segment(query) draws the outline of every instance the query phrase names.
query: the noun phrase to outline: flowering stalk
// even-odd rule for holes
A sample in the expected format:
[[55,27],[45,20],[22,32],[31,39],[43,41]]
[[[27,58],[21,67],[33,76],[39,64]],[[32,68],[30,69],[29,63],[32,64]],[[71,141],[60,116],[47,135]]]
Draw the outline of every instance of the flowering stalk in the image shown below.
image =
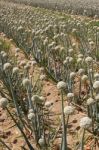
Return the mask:
[[14,96],[13,85],[12,87],[10,76],[8,74],[8,79],[11,92],[13,100],[17,113],[18,116],[20,116],[20,112],[19,108],[15,95]]
[[84,150],[84,139],[85,133],[85,129],[83,129],[83,132],[81,142],[81,150]]
[[62,150],[67,150],[67,145],[66,132],[66,128],[65,121],[64,108],[64,104],[63,91],[61,89],[61,94],[62,102],[61,106],[63,107],[61,107],[62,111],[62,121],[63,131],[62,135],[63,137],[62,146]]
[[88,117],[83,117],[82,119],[81,117],[80,126],[83,130],[83,132],[81,140],[81,150],[84,150],[84,142],[85,130],[89,128],[90,126],[91,128],[92,123],[92,119],[91,119]]
[[91,74],[90,70],[88,68],[88,73],[90,84],[90,88],[92,99],[93,97],[93,86]]
[[79,87],[79,100],[81,97],[81,89],[82,83],[81,78],[80,76]]
[[27,93],[29,104],[29,109],[33,109],[31,98],[31,87],[29,87],[31,86],[27,87]]
[[21,114],[19,106],[17,102],[16,96],[15,96],[12,84],[11,83],[11,79],[9,75],[8,74],[9,83],[11,91],[13,101],[17,112],[17,116],[18,116],[23,126],[25,127],[25,126],[21,117]]
[[21,132],[30,150],[34,150],[34,149],[28,140],[28,139],[25,134],[21,127],[17,122],[13,116],[10,112],[8,108],[6,106],[6,109],[12,119],[15,123],[18,128]]

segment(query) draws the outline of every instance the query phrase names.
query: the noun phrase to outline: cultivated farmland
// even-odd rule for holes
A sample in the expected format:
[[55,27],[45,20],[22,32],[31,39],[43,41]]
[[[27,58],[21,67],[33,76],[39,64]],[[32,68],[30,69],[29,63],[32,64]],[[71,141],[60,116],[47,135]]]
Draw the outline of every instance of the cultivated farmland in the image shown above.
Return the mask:
[[[6,0],[6,3],[1,0],[0,3],[0,146],[1,150],[55,150],[99,150],[99,26],[98,13],[95,13],[93,18],[85,16],[90,12],[88,10],[92,3],[87,5],[83,5],[75,1],[76,7],[83,6],[83,16],[74,15],[75,5],[71,6],[72,14],[70,14],[63,11],[63,6],[61,7],[61,11],[55,11],[52,9],[46,9],[50,6],[44,0],[41,6],[47,8],[33,7],[34,3],[33,1],[28,2],[21,0],[21,2],[17,1]],[[42,2],[40,0],[39,0],[36,5]],[[52,1],[49,1],[53,7]],[[69,5],[71,2],[66,1]],[[64,4],[62,0],[60,4]]]

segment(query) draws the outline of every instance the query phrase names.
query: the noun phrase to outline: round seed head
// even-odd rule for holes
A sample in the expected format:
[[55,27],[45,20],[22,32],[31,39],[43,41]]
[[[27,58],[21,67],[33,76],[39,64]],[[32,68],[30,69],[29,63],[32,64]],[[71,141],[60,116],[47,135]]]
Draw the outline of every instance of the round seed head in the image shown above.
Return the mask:
[[89,44],[90,46],[94,46],[94,42],[92,41],[90,41]]
[[96,15],[95,14],[94,19],[97,19],[98,17],[98,15]]
[[95,80],[99,80],[99,73],[95,73],[94,76]]
[[86,71],[83,69],[79,69],[78,72],[78,73],[81,77],[84,73]]
[[69,115],[73,114],[74,110],[75,110],[74,107],[70,106],[66,106],[64,109],[64,113],[65,115]]
[[12,67],[13,66],[9,63],[5,63],[3,66],[4,71],[7,71],[11,69]]
[[80,63],[84,60],[82,58],[78,58],[77,61],[77,63]]
[[95,97],[96,100],[99,100],[99,95],[98,93]]
[[80,123],[80,127],[86,129],[90,127],[91,127],[92,123],[92,120],[88,117],[83,117],[82,119],[81,117]]
[[14,73],[12,74],[17,74],[19,72],[19,68],[18,67],[14,67],[12,72]]
[[5,52],[6,51],[1,51],[0,53],[2,56]]
[[34,119],[35,116],[33,112],[32,112],[28,114],[28,119],[30,120]]
[[8,53],[4,53],[3,52],[2,57],[6,59],[8,55],[6,54]]
[[67,98],[71,99],[74,98],[74,93],[68,93],[67,96]]
[[68,50],[69,54],[72,54],[74,50],[72,49],[70,49]]
[[93,73],[93,70],[91,69],[89,69],[90,73]]
[[91,64],[93,62],[93,58],[88,56],[89,57],[86,57],[85,61],[87,64]]
[[44,74],[40,75],[40,80],[46,80],[46,75],[42,75]]
[[78,54],[78,58],[83,58],[83,54]]
[[94,89],[99,89],[99,81],[95,81],[93,85]]
[[72,63],[73,61],[73,57],[69,57],[69,63]]
[[49,108],[50,107],[52,106],[52,102],[50,101],[46,101],[45,103],[45,107]]
[[76,74],[75,72],[71,72],[70,74],[70,78],[73,79],[75,78]]
[[42,138],[40,138],[38,142],[41,147],[44,147],[45,145],[45,141],[43,136]]
[[45,71],[43,67],[40,68],[40,73],[44,73],[44,71]]
[[39,98],[43,101],[45,101],[45,97],[41,96]]
[[17,48],[14,50],[18,53],[20,50],[21,49]]
[[74,43],[72,44],[73,48],[76,48],[76,43]]
[[83,82],[88,80],[88,76],[87,75],[83,75],[81,79]]
[[87,105],[89,105],[93,103],[94,101],[94,99],[93,98],[89,98],[87,101]]
[[0,98],[0,107],[3,108],[7,107],[8,101],[6,98]]
[[29,109],[29,113],[33,113],[33,109]]
[[66,89],[66,83],[64,81],[60,81],[59,83],[58,81],[57,88],[57,89],[61,90]]
[[28,78],[24,78],[26,79],[23,79],[22,83],[25,88],[28,88],[26,87],[30,86],[30,80]]
[[33,95],[31,99],[33,103],[43,103],[43,100],[37,95]]
[[64,60],[63,63],[65,66],[67,64],[67,60]]
[[74,28],[73,30],[72,28],[72,33],[74,33],[78,30]]

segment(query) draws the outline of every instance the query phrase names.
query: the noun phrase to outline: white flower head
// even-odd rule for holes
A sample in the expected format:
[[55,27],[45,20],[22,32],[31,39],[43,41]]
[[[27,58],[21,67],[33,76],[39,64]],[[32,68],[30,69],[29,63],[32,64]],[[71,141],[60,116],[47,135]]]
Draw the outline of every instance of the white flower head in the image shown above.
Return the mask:
[[86,129],[90,127],[91,127],[92,123],[92,119],[91,119],[88,117],[83,117],[82,119],[81,117],[80,123],[80,127]]
[[88,80],[88,76],[87,75],[83,75],[81,79],[83,82]]
[[95,97],[96,100],[99,100],[99,95],[98,93]]
[[72,33],[74,33],[78,30],[74,28],[73,28],[72,31]]
[[95,81],[93,85],[94,89],[99,89],[99,81]]
[[45,101],[45,97],[41,96],[39,98],[44,102]]
[[77,63],[82,63],[83,59],[82,58],[78,58],[77,61]]
[[74,43],[72,45],[74,49],[76,47],[76,43]]
[[64,109],[64,113],[65,115],[69,115],[73,114],[74,110],[75,110],[74,107],[70,106],[66,106]]
[[94,76],[95,80],[99,80],[99,73],[95,73]]
[[29,109],[29,113],[33,113],[33,109]]
[[67,64],[67,60],[64,60],[63,63],[65,66]]
[[59,81],[57,85],[57,89],[61,90],[66,89],[67,85],[66,87],[66,82],[62,81]]
[[87,101],[87,105],[89,105],[93,103],[94,101],[94,99],[90,97]]
[[31,120],[35,118],[35,116],[33,112],[32,112],[28,114],[28,119]]
[[90,46],[94,46],[94,42],[92,41],[89,42]]
[[14,50],[18,53],[20,50],[21,49],[17,48]]
[[70,74],[70,78],[73,79],[75,78],[76,74],[75,72],[71,72]]
[[44,73],[45,69],[42,67],[38,70],[40,70],[40,73]]
[[29,85],[30,87],[30,80],[28,78],[24,78],[26,79],[23,79],[22,83],[25,88],[26,86],[26,89]]
[[3,108],[7,107],[8,101],[6,98],[0,98],[0,107]]
[[31,99],[33,103],[42,103],[43,102],[43,98],[42,100],[38,95],[33,95]]
[[85,61],[87,64],[91,64],[93,62],[93,58],[88,56],[89,57],[86,57]]
[[72,49],[70,49],[68,50],[70,54],[72,54],[74,50]]
[[90,73],[92,73],[94,71],[91,69],[89,69]]
[[94,19],[97,19],[98,17],[98,15],[96,15],[95,14]]
[[35,101],[39,101],[39,99],[40,99],[38,95],[33,95],[32,97],[32,101],[35,102]]
[[6,51],[1,51],[0,53],[2,56],[5,52]]
[[71,99],[74,98],[74,93],[68,93],[67,96],[67,98]]
[[2,56],[3,58],[7,58],[8,54],[7,56],[7,53],[3,53]]
[[52,102],[50,101],[46,101],[45,103],[45,107],[49,108],[50,107],[52,106]]
[[83,58],[83,54],[78,54],[78,58]]
[[84,74],[85,70],[81,68],[81,69],[78,70],[78,74],[81,76]]
[[41,137],[38,142],[41,147],[44,147],[45,146],[45,142],[44,137]]
[[5,63],[3,66],[4,71],[7,71],[11,69],[12,67],[13,66],[9,63]]
[[72,63],[73,61],[73,57],[69,57],[69,63]]
[[46,75],[42,74],[41,76],[40,74],[40,80],[45,80],[46,79]]
[[66,57],[66,62],[68,63],[72,63],[73,61],[73,57],[68,57],[70,56]]
[[17,74],[19,72],[19,68],[18,67],[14,67],[12,71],[14,73],[12,74]]

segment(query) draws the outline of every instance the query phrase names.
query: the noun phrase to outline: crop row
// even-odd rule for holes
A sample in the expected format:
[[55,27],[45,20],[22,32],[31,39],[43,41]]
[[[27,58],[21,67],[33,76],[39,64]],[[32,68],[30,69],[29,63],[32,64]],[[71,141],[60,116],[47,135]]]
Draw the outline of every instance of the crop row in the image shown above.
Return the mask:
[[[27,6],[10,3],[6,4],[2,2],[0,4],[0,31],[5,33],[9,37],[13,39],[16,43],[23,51],[27,58],[33,57],[42,69],[42,72],[46,72],[47,75],[56,83],[57,83],[57,87],[61,94],[62,108],[62,141],[61,145],[63,150],[67,149],[67,127],[69,116],[74,112],[74,108],[72,104],[83,109],[88,117],[81,119],[80,126],[84,129],[81,143],[77,145],[83,150],[84,146],[84,140],[85,130],[87,130],[97,137],[98,136],[99,120],[99,73],[98,69],[99,59],[99,26],[98,28],[99,23],[96,19],[92,20],[88,19],[85,20],[81,18],[68,15],[50,10],[35,8]],[[23,95],[19,95],[19,91],[17,93],[16,89],[22,89],[21,93],[27,93],[28,104],[26,104],[26,108],[31,115],[27,116],[33,121],[33,117],[36,119],[33,123],[37,123],[39,125],[33,125],[33,127],[37,127],[37,129],[34,129],[33,128],[37,144],[43,134],[43,142],[42,146],[46,145],[44,140],[45,140],[44,124],[43,119],[41,119],[42,116],[47,117],[43,114],[43,109],[34,103],[43,101],[37,96],[31,97],[31,92],[34,96],[34,94],[32,90],[33,88],[29,79],[28,78],[30,77],[27,70],[29,64],[24,67],[25,71],[17,77],[18,80],[16,80],[16,74],[11,73],[11,64],[4,64],[8,62],[8,59],[3,60],[2,58],[1,61],[1,78],[3,82],[7,86],[8,92],[12,99],[14,104],[17,111],[17,115],[22,123],[22,118],[21,118],[23,110],[20,112],[19,105],[23,108],[21,105],[20,100]],[[68,106],[64,107],[64,92],[67,97]],[[27,78],[22,82],[18,82],[21,78]],[[47,146],[51,147],[50,142],[47,142]],[[12,88],[14,84],[15,90],[14,92]],[[67,124],[65,122],[65,116],[66,114]],[[97,143],[97,138],[95,138],[95,143]],[[3,53],[1,53],[1,59],[3,56]],[[16,96],[20,98],[18,99],[16,101]],[[45,75],[40,78],[44,79]],[[23,89],[21,83],[23,83]],[[53,134],[51,134],[50,137],[51,138]],[[26,136],[24,140],[27,140]],[[22,133],[24,137],[24,133],[22,132]]]
[[57,10],[64,11],[69,13],[78,14],[83,14],[89,16],[93,16],[97,14],[98,17],[99,15],[99,1],[97,0],[82,0],[84,1],[80,0],[53,0],[55,1],[51,0],[35,0],[37,1],[33,0],[20,0],[22,1],[18,0],[5,0],[7,1],[17,3],[29,5],[37,7],[42,7],[44,8]]

